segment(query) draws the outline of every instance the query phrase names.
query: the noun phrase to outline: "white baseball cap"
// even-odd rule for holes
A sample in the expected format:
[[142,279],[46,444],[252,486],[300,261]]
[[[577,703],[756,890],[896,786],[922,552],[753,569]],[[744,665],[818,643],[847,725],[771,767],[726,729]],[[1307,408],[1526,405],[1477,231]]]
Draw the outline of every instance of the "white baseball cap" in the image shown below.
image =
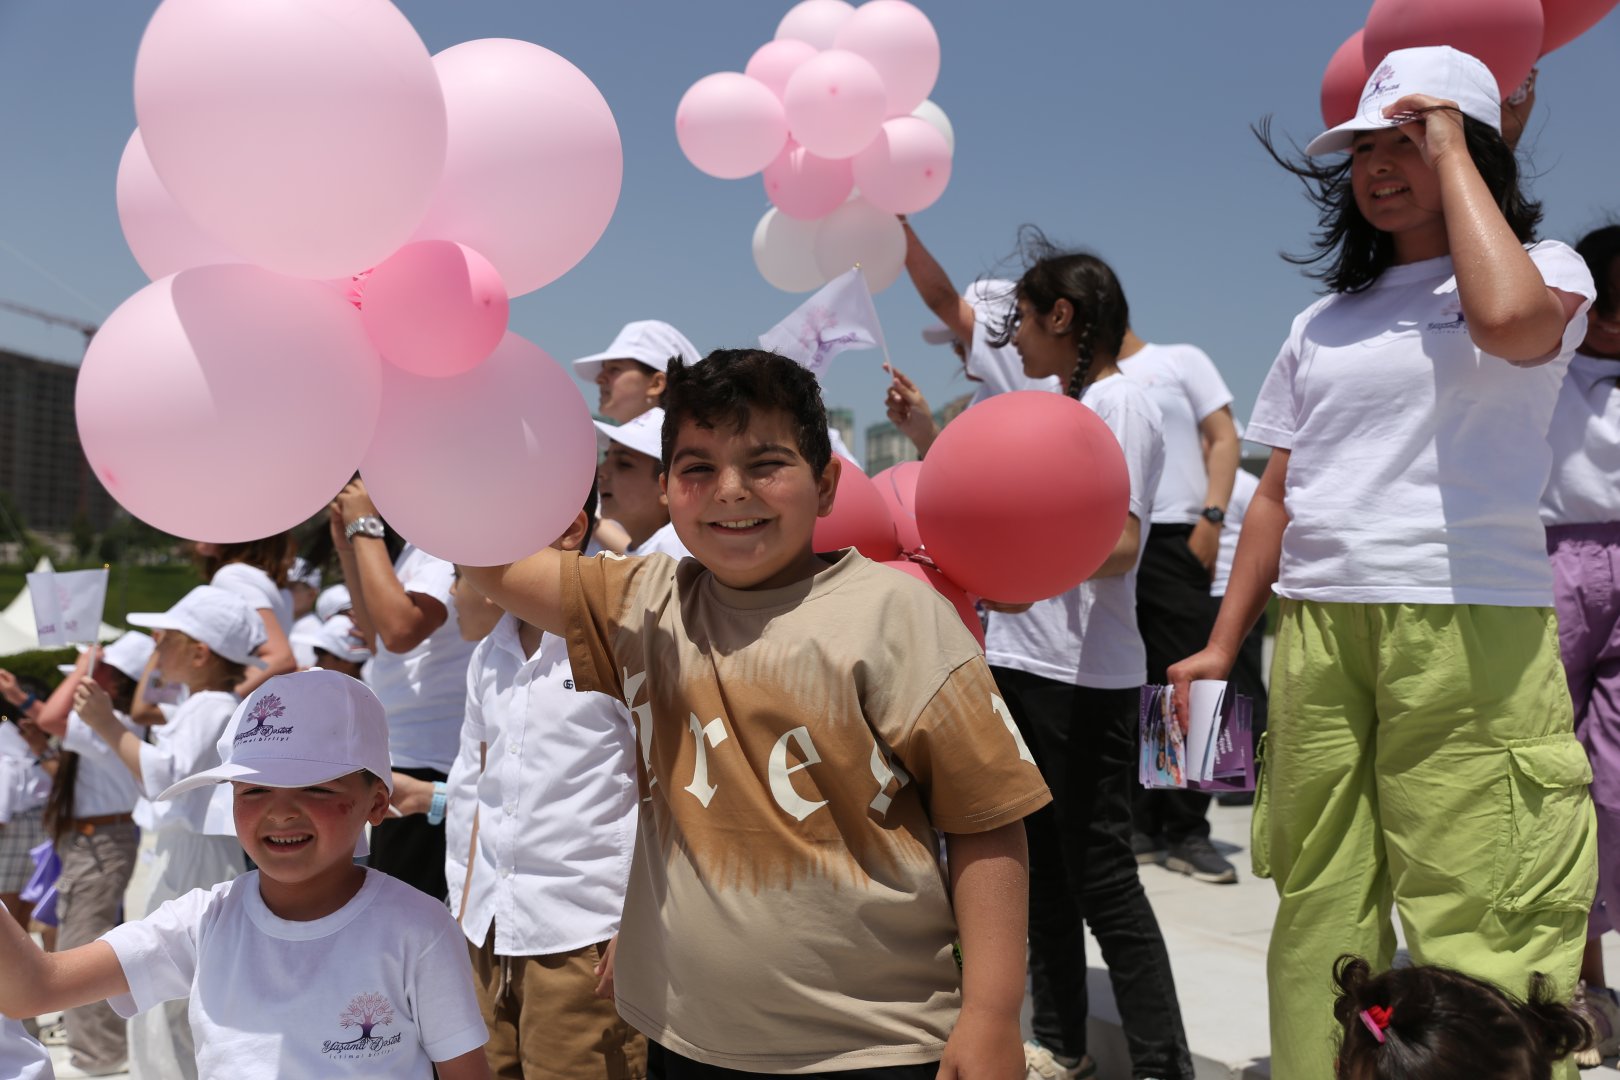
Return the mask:
[[1498,83],[1483,61],[1449,46],[1426,46],[1391,51],[1366,80],[1356,115],[1316,137],[1305,148],[1306,155],[1323,155],[1350,149],[1356,133],[1399,126],[1398,121],[1384,116],[1383,109],[1409,94],[1421,94],[1456,102],[1464,114],[1501,132],[1501,112]]
[[587,380],[595,380],[606,360],[632,359],[660,371],[666,371],[670,360],[679,355],[689,366],[701,359],[694,345],[672,325],[658,320],[632,321],[623,327],[606,350],[573,361],[577,374]]
[[[963,293],[963,298],[973,306],[978,318],[996,318],[1002,316],[1015,300],[1018,283],[1004,279],[989,278],[974,280]],[[957,339],[956,335],[942,323],[937,322],[924,328],[921,335],[928,344],[948,344]]]
[[617,443],[633,451],[662,461],[662,435],[665,413],[661,407],[654,407],[621,425],[612,425],[599,420],[594,421],[598,430],[598,450],[606,450],[609,443]]
[[227,728],[228,739],[221,739],[223,764],[181,780],[160,793],[159,799],[170,799],[196,788],[232,781],[277,788],[299,788],[323,783],[365,769],[383,781],[392,794],[392,771],[385,711],[375,694],[360,681],[333,671],[314,669],[271,677],[240,702]]
[[312,565],[302,557],[296,557],[288,575],[288,584],[303,584],[316,591],[320,592],[322,581],[322,573],[319,567]]
[[267,639],[265,627],[258,613],[240,596],[224,589],[208,585],[195,587],[166,612],[130,613],[126,621],[133,625],[156,629],[176,630],[208,646],[214,653],[232,662],[260,668],[267,666],[253,654]]
[[315,611],[318,617],[323,623],[338,614],[352,609],[352,601],[350,593],[345,584],[337,584],[329,587],[320,593],[316,600]]
[[353,621],[347,614],[338,614],[325,621],[316,629],[307,633],[296,633],[290,636],[291,643],[308,645],[312,648],[322,650],[342,660],[353,663],[363,663],[374,655],[360,640]]
[[[129,631],[105,647],[100,662],[115,669],[134,680],[140,679],[155,647],[155,642],[149,635],[136,631]],[[65,675],[72,675],[76,669],[76,665],[58,665],[58,670]],[[79,650],[81,654],[90,647],[80,645]]]

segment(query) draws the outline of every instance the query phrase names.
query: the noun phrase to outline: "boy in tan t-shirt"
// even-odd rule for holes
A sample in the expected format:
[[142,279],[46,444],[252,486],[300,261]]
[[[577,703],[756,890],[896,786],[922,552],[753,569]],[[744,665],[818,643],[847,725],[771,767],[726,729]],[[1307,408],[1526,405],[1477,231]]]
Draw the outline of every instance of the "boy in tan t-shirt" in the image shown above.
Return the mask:
[[[580,557],[548,549],[509,567],[465,570],[476,586],[517,617],[567,637],[577,689],[602,691],[624,699],[637,720],[642,815],[618,950],[615,978],[620,1013],[660,1047],[667,1080],[717,1076],[720,1069],[763,1074],[853,1071],[911,1078],[964,1074],[1012,1080],[1025,1074],[1018,1016],[1023,994],[1027,876],[1022,819],[1050,798],[976,647],[951,606],[923,584],[848,551],[819,556],[811,546],[815,520],[830,511],[838,478],[817,383],[808,371],[773,353],[738,349],[670,367],[662,450],[672,522],[694,559]],[[951,955],[958,936],[964,959],[960,976]],[[949,875],[936,859],[944,832]]]

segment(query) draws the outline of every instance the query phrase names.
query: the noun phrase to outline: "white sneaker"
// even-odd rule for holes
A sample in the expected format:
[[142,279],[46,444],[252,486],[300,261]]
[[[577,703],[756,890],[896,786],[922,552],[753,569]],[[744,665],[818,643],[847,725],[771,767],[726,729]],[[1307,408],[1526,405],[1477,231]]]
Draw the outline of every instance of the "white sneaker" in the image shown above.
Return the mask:
[[1083,1057],[1072,1066],[1064,1064],[1047,1048],[1030,1039],[1023,1044],[1026,1066],[1026,1080],[1088,1080],[1095,1075],[1095,1067],[1088,1057]]

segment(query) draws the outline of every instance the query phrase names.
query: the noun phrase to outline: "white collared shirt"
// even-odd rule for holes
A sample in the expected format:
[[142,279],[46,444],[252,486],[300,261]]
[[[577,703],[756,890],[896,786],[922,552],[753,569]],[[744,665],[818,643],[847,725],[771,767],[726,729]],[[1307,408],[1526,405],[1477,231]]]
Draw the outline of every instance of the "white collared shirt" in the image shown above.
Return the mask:
[[[534,657],[524,656],[516,619],[507,614],[478,647],[469,666],[465,747],[475,756],[484,743],[486,765],[477,784],[478,837],[471,881],[462,905],[462,926],[469,940],[480,945],[495,922],[495,952],[500,955],[552,955],[608,940],[618,930],[634,845],[638,807],[632,722],[625,705],[604,694],[575,692],[565,639],[546,633]],[[464,802],[450,811],[471,818],[472,810]]]
[[[75,779],[72,812],[74,819],[130,813],[141,796],[141,786],[116,752],[75,712],[70,713],[62,743],[63,748],[80,755]],[[123,713],[114,711],[124,728],[139,739],[144,738],[144,730]]]

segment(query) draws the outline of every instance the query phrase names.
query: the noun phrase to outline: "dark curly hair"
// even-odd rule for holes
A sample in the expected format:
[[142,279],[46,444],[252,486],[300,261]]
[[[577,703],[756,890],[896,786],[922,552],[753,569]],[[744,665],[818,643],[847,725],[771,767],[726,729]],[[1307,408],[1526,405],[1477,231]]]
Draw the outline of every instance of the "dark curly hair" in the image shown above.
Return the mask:
[[[1370,287],[1395,260],[1393,236],[1374,227],[1362,215],[1355,202],[1351,179],[1351,156],[1324,165],[1301,154],[1295,143],[1293,156],[1277,149],[1268,116],[1251,129],[1274,161],[1300,179],[1318,212],[1319,228],[1309,254],[1283,254],[1284,259],[1297,265],[1315,267],[1306,272],[1335,293],[1356,293]],[[1462,118],[1467,150],[1512,231],[1521,243],[1532,242],[1542,217],[1541,203],[1528,199],[1521,190],[1518,161],[1499,131],[1465,114]]]
[[[1027,224],[1019,230],[1019,246],[1025,268],[1016,285],[1016,298],[1026,300],[1037,313],[1050,314],[1059,298],[1068,300],[1074,309],[1074,320],[1065,334],[1073,338],[1079,361],[1065,391],[1078,401],[1087,387],[1096,354],[1116,359],[1129,326],[1129,310],[1124,291],[1113,270],[1103,259],[1089,252],[1064,250],[1051,242],[1039,228]],[[1015,307],[991,333],[990,344],[1000,348],[1012,342],[1019,317]]]
[[1575,250],[1582,256],[1594,278],[1597,293],[1590,312],[1612,319],[1620,317],[1620,295],[1616,295],[1613,286],[1612,268],[1620,256],[1620,223],[1613,223],[1587,233],[1575,246]]
[[819,480],[832,456],[827,417],[817,379],[807,368],[777,353],[756,349],[716,350],[692,366],[677,359],[670,362],[663,402],[665,413],[661,437],[662,464],[666,472],[670,467],[676,436],[682,424],[689,422],[715,430],[723,425],[740,434],[748,429],[753,409],[780,410],[790,415],[796,432],[797,448]]
[[[1374,976],[1366,960],[1346,954],[1335,963],[1334,980],[1339,992],[1333,1010],[1343,1032],[1335,1070],[1335,1080],[1551,1080],[1553,1065],[1587,1044],[1594,1033],[1585,1019],[1571,1007],[1554,1001],[1552,984],[1541,974],[1532,975],[1528,1000],[1521,1000],[1489,983],[1447,968],[1424,966],[1389,971]],[[1368,1009],[1389,1010],[1381,1044],[1361,1014]]]

